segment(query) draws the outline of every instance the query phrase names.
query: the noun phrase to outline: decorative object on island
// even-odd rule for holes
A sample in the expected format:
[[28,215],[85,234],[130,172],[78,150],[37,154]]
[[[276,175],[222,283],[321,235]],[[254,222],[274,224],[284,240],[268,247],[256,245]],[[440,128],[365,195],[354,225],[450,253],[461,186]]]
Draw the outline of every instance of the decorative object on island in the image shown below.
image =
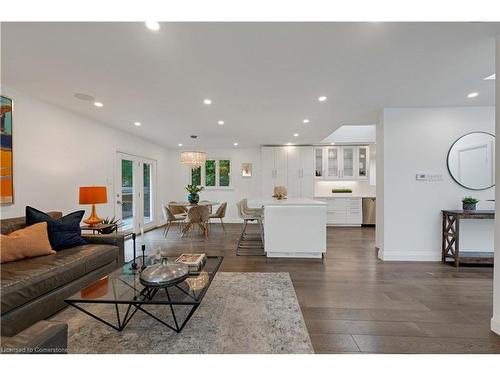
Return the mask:
[[164,257],[161,262],[147,267],[140,273],[140,281],[146,288],[165,288],[169,286],[175,285],[187,279],[189,275],[189,269],[187,265],[176,262],[170,262]]
[[463,210],[466,211],[472,211],[476,210],[476,205],[479,201],[479,200],[475,198],[468,196],[470,197],[464,197],[462,200],[463,206]]
[[136,234],[134,233],[132,233],[133,247],[133,259],[131,265],[129,269],[132,270],[137,270],[138,266],[136,262]]
[[189,192],[189,194],[187,198],[190,204],[197,204],[199,201],[199,195],[198,193],[202,191],[205,188],[201,186],[191,185],[187,185],[185,189]]
[[202,253],[204,254],[182,254],[176,259],[176,263],[177,262],[187,265],[189,269],[189,273],[192,274],[197,274],[199,273],[206,262],[206,254]]
[[110,234],[117,230],[120,227],[124,224],[120,223],[120,220],[115,218],[115,216],[111,217],[113,218],[106,217],[106,218],[102,220],[101,224],[107,224],[111,225],[108,227],[104,227],[99,231],[103,234]]
[[107,203],[107,190],[105,186],[86,186],[84,187],[80,187],[79,192],[79,204],[83,205],[90,204],[92,205],[91,215],[86,219],[82,221],[87,224],[90,225],[95,225],[101,223],[102,219],[98,217],[96,213],[95,204],[103,204]]
[[180,158],[181,162],[181,164],[185,165],[191,168],[191,169],[196,168],[201,166],[205,163],[206,159],[206,154],[205,152],[195,151],[183,151],[185,152],[181,152]]
[[1,188],[0,190],[1,204],[14,204],[13,167],[13,158],[12,135],[12,126],[13,100],[4,96],[0,96],[0,130],[1,152],[0,162],[1,176]]
[[272,197],[277,199],[279,200],[288,198],[287,197],[287,190],[285,186],[275,186],[274,189],[274,194]]
[[336,189],[332,189],[332,194],[335,193],[352,193],[352,189],[344,188],[334,188]]
[[242,177],[247,178],[253,177],[252,176],[252,163],[242,163]]

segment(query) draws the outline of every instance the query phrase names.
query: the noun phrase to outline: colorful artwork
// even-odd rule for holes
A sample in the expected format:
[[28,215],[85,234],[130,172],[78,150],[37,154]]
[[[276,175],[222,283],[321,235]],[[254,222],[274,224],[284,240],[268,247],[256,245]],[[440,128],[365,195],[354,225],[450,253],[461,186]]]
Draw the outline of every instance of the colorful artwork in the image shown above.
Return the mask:
[[0,188],[1,204],[12,204],[14,201],[13,176],[13,160],[12,137],[12,120],[13,106],[12,99],[0,95],[0,129],[1,151],[0,163],[1,175],[1,184]]

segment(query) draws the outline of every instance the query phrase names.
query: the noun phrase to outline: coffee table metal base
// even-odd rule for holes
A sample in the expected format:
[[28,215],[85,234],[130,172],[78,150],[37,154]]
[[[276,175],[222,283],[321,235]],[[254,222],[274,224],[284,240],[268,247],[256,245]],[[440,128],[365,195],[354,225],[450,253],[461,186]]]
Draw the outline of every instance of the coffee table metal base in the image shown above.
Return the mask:
[[[125,328],[137,311],[140,311],[171,329],[177,333],[180,333],[192,316],[198,307],[200,303],[193,302],[192,304],[186,303],[178,303],[172,302],[168,291],[168,287],[164,288],[144,288],[140,295],[144,298],[142,301],[134,302],[117,302],[113,303],[96,301],[90,302],[78,302],[84,304],[94,303],[101,304],[114,304],[116,313],[117,325],[107,321],[91,312],[78,305],[76,302],[70,301],[65,301],[70,305],[97,320],[118,331],[121,331]],[[175,327],[148,311],[142,307],[147,305],[158,306],[162,305],[169,306]],[[192,306],[184,320],[179,324],[173,305]],[[151,302],[160,289],[164,289],[169,303],[160,303],[156,304]],[[121,317],[118,305],[128,305],[125,315]],[[173,285],[178,289],[192,298],[196,299],[196,295],[193,295],[177,285]]]

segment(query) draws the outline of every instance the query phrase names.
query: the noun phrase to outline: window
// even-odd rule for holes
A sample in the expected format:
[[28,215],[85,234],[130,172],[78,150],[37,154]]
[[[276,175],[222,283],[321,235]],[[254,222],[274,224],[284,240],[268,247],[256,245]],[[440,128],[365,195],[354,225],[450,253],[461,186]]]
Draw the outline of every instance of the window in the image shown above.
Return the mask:
[[211,158],[213,159],[207,159],[204,166],[195,168],[191,170],[191,184],[208,188],[231,188],[231,182],[230,176],[231,168],[231,161],[226,158],[217,159]]

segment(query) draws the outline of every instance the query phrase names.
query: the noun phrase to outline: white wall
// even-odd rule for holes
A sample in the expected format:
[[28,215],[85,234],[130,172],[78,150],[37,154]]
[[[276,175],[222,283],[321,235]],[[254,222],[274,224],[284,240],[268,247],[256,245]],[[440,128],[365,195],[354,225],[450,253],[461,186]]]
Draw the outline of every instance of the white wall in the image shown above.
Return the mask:
[[[389,108],[383,110],[383,118],[377,130],[377,245],[380,249],[379,257],[384,260],[411,260],[434,261],[440,260],[441,248],[441,209],[461,209],[461,197],[471,195],[480,199],[478,209],[492,209],[494,204],[483,200],[494,198],[495,193],[494,188],[481,191],[473,191],[463,188],[453,181],[447,170],[446,157],[449,148],[455,140],[467,133],[474,131],[485,131],[495,134],[495,115],[493,107],[459,107],[455,108]],[[461,250],[493,250],[493,221],[477,221],[470,220],[461,222]],[[436,182],[420,182],[415,179],[416,173],[442,174],[443,180]]]
[[[199,149],[207,153],[207,158],[229,158],[231,161],[231,189],[215,189],[207,188],[200,193],[200,199],[205,200],[210,200],[228,203],[226,214],[226,222],[239,222],[236,207],[236,202],[244,198],[252,199],[261,197],[262,184],[261,179],[261,155],[260,148],[235,148],[231,149]],[[189,168],[180,164],[180,149],[169,152],[171,162],[170,163],[171,180],[170,193],[164,203],[173,200],[187,200],[188,194],[184,188],[190,182],[189,178],[190,174]],[[253,175],[250,179],[241,177],[241,163],[252,163],[253,171]]]
[[[116,150],[142,156],[157,160],[158,174],[158,202],[168,199],[170,180],[166,172],[170,166],[169,154],[165,149],[140,138],[114,129],[6,87],[2,87],[2,94],[11,97],[14,101],[13,126],[14,174],[14,204],[0,207],[2,218],[24,216],[25,206],[30,205],[42,210],[59,210],[67,213],[80,209],[86,209],[89,214],[89,206],[80,206],[78,202],[79,187],[86,185],[108,185],[108,204],[97,206],[97,212],[102,217],[114,215],[113,192],[115,160]],[[161,210],[158,203],[155,212],[155,218],[161,218]]]
[[[493,316],[491,320],[491,329],[500,336],[500,205],[496,205],[495,220],[495,242],[494,271],[493,294]],[[495,82],[496,86],[496,133],[500,135],[500,77],[498,77]],[[496,69],[497,75],[500,71],[500,35],[498,35],[496,39]],[[498,171],[500,164],[500,152],[496,152],[496,170]],[[500,150],[500,137],[496,137],[496,150]],[[496,189],[496,202],[500,202],[500,189]],[[496,173],[496,185],[500,184],[500,173]]]

